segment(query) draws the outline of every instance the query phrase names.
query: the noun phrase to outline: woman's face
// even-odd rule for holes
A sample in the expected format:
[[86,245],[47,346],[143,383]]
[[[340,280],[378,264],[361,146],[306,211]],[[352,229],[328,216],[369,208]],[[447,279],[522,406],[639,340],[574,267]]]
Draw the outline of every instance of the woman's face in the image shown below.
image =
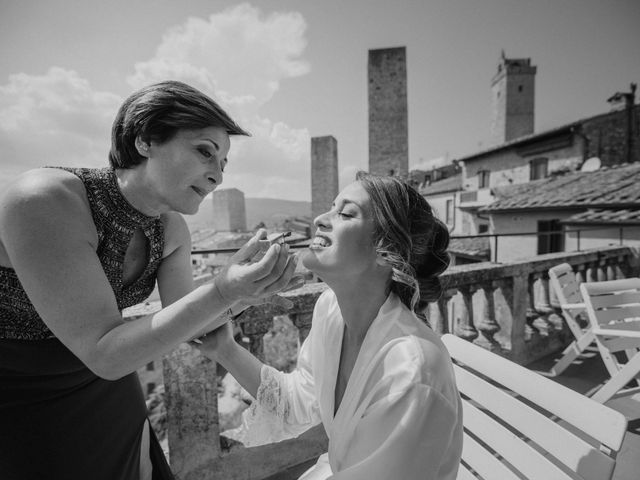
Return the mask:
[[224,170],[230,146],[229,136],[222,127],[207,127],[194,130],[179,130],[169,141],[162,143],[151,142],[147,150],[142,152],[149,160],[145,162],[146,180],[156,198],[160,210],[171,210],[186,214],[196,213],[203,199],[222,183]]
[[373,241],[374,225],[371,212],[371,199],[359,182],[354,182],[346,187],[336,198],[330,211],[320,215],[314,221],[317,230],[310,246],[302,255],[302,262],[305,267],[324,278],[332,274],[336,274],[342,277],[366,273],[376,266],[376,251]]

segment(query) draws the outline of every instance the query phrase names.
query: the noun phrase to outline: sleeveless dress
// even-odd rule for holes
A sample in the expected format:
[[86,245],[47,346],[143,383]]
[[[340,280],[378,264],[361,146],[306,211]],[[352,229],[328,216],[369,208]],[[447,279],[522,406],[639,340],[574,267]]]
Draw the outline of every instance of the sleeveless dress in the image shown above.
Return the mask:
[[[140,471],[140,448],[147,412],[144,396],[136,372],[114,381],[102,379],[92,372],[54,336],[38,315],[21,285],[13,269],[0,266],[0,477],[4,480],[60,479],[69,480],[138,480]],[[164,247],[163,226],[159,218],[146,216],[131,206],[120,192],[115,174],[111,168],[97,169],[66,169],[80,178],[84,184],[99,239],[97,254],[114,293],[120,310],[144,301],[153,290]],[[122,277],[125,252],[134,232],[141,228],[149,243],[148,263],[140,276],[130,285],[123,285]],[[153,479],[174,479],[153,430],[150,429],[150,456],[153,467]]]

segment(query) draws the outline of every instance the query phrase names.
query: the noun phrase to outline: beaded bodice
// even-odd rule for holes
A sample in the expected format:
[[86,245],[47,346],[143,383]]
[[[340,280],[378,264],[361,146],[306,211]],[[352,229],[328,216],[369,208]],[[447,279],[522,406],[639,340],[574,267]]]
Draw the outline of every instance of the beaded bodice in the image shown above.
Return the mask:
[[[162,258],[164,246],[164,234],[163,225],[159,217],[150,217],[136,210],[122,195],[113,169],[63,168],[79,177],[84,184],[98,236],[97,254],[105,274],[114,292],[119,310],[141,302],[151,294],[155,285],[157,270]],[[0,338],[13,339],[38,340],[54,336],[36,312],[12,268],[0,267]],[[126,250],[135,232],[141,228],[149,243],[148,262],[141,275],[129,285],[123,285],[123,267]]]

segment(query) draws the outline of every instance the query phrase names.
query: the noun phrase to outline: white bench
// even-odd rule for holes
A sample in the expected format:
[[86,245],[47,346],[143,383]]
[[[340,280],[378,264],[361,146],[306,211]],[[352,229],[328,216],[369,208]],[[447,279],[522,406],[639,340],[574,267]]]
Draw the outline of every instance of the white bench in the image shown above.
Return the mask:
[[622,414],[519,365],[451,334],[445,334],[442,338],[453,360],[458,388],[463,398],[464,432],[463,454],[458,479],[508,480],[513,479],[576,479],[603,480],[611,478],[628,422]]

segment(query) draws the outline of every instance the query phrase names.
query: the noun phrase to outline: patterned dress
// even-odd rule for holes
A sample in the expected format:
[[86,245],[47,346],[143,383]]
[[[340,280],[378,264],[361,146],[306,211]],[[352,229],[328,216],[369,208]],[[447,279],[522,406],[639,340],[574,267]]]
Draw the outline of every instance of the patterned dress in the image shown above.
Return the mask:
[[[55,337],[36,312],[13,269],[0,266],[0,477],[5,480],[57,479],[74,480],[138,480],[140,469],[140,449],[143,427],[147,419],[145,400],[136,372],[112,382],[98,377]],[[144,301],[153,290],[164,247],[163,225],[159,217],[148,217],[130,205],[120,192],[114,170],[109,168],[99,169],[64,169],[79,177],[84,185],[98,235],[97,255],[114,293],[120,310]],[[142,229],[149,243],[148,262],[142,274],[131,284],[123,285],[123,266],[126,250],[135,231]],[[151,432],[150,454],[154,479],[169,479],[173,478],[155,435]]]

